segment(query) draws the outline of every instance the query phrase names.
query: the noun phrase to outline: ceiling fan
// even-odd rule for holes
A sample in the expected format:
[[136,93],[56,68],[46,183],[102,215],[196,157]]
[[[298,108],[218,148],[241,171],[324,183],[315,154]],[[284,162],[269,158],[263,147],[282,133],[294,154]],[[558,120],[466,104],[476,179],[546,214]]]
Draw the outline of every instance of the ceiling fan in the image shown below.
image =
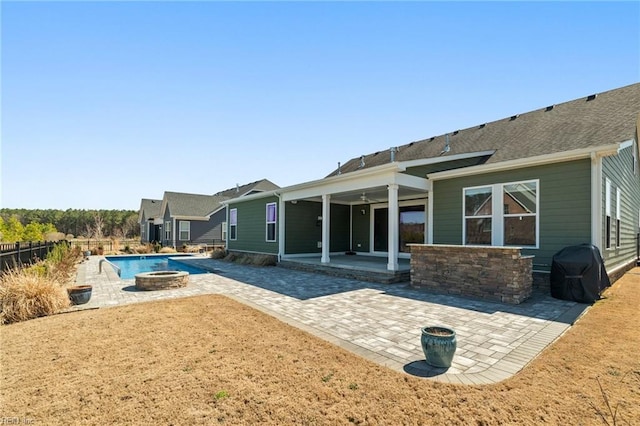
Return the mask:
[[372,199],[368,198],[365,191],[364,191],[360,197],[360,200],[365,203],[377,203],[381,202],[380,200]]

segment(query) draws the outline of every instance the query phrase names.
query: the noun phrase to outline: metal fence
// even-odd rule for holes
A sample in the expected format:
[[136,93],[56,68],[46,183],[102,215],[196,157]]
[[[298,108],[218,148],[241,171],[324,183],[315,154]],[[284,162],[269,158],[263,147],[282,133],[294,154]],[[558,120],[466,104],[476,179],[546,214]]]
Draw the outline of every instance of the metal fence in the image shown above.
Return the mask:
[[33,264],[39,260],[46,258],[47,254],[58,244],[62,243],[66,244],[66,241],[47,242],[21,242],[6,244],[0,244],[0,272]]
[[69,241],[72,247],[80,247],[83,251],[86,250],[90,251],[93,249],[101,249],[106,252],[110,252],[123,249],[127,245],[131,247],[135,246],[140,245],[140,241],[136,239],[122,240],[105,239],[101,240],[91,239],[75,239]]

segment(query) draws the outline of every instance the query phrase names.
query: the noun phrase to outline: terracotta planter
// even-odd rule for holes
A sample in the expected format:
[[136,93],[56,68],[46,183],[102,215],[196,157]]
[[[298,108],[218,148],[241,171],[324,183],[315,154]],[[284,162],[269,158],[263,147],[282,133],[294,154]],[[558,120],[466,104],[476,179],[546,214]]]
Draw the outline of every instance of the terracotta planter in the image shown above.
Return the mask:
[[440,326],[429,326],[421,329],[422,333],[421,338],[421,343],[425,358],[427,363],[435,367],[444,368],[450,368],[457,346],[455,330],[449,328]]
[[67,288],[67,291],[72,304],[75,305],[79,305],[88,303],[91,297],[92,291],[92,285],[80,285],[76,286]]

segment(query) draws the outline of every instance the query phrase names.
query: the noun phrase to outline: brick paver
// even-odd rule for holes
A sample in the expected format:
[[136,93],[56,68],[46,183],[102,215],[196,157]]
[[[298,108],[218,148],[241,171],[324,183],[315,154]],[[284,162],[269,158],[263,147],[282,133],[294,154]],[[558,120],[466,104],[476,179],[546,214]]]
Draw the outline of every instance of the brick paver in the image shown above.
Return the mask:
[[[93,309],[156,300],[207,294],[222,294],[267,313],[289,324],[309,332],[368,359],[396,370],[448,383],[469,384],[486,384],[506,379],[520,370],[559,336],[587,309],[588,305],[559,300],[537,293],[520,305],[508,305],[440,294],[410,288],[407,283],[395,284],[377,284],[275,267],[256,267],[240,265],[199,257],[187,261],[213,272],[189,276],[189,285],[185,288],[145,292],[136,291],[133,280],[121,280],[110,266],[103,264],[103,271],[99,272],[100,257],[94,256],[79,266],[77,282],[94,286],[91,302],[74,309]],[[420,342],[421,328],[428,325],[444,325],[456,330],[458,344],[451,368],[446,370],[429,366],[424,360]]]

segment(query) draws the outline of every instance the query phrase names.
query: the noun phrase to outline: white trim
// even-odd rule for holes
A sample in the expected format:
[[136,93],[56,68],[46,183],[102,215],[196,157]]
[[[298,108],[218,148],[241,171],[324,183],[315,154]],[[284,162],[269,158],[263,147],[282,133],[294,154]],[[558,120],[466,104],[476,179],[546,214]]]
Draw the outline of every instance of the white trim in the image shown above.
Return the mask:
[[603,221],[602,212],[602,157],[595,154],[591,156],[591,244],[595,245],[601,253],[603,246],[603,229],[602,225]]
[[[191,240],[190,235],[190,227],[191,221],[185,220],[179,220],[178,223],[178,240],[181,241],[189,241]],[[187,234],[187,238],[185,239],[181,238],[183,230],[182,229],[182,224],[184,223],[188,224],[188,229],[186,230]]]
[[[467,218],[491,218],[491,247],[520,247],[524,249],[539,249],[540,245],[540,182],[538,178],[520,181],[495,183],[490,185],[482,185],[462,188],[462,218],[463,222],[462,227],[462,245],[469,246],[490,246],[483,244],[466,244],[466,224]],[[529,213],[520,215],[516,214],[505,214],[503,204],[505,186],[521,184],[526,184],[529,183],[535,183],[536,196],[535,201],[535,213]],[[535,245],[505,245],[504,226],[505,217],[513,217],[518,216],[535,217]],[[472,189],[479,189],[482,188],[491,188],[492,215],[466,216],[466,191]]]
[[321,263],[330,263],[330,200],[331,196],[328,194],[324,194],[322,197],[322,247]]
[[516,168],[520,168],[536,166],[561,162],[573,160],[589,158],[594,155],[603,156],[607,156],[616,155],[620,144],[612,144],[598,147],[581,149],[525,158],[475,166],[471,166],[460,169],[456,169],[428,174],[427,178],[431,181],[454,178],[485,173],[509,170]]
[[278,255],[280,259],[284,256],[285,248],[285,210],[286,202],[282,201],[281,197],[279,195],[278,223]]
[[618,153],[624,149],[633,146],[634,142],[634,139],[632,139],[622,142],[619,144]]
[[434,210],[433,192],[431,192],[427,199],[427,211],[425,211],[427,218],[427,231],[426,229],[427,244],[433,244],[433,208]]
[[174,248],[177,247],[177,240],[178,232],[176,232],[177,227],[176,226],[176,220],[174,216],[173,221],[172,227],[173,233],[173,246]]
[[[229,224],[229,228],[228,237],[230,241],[237,241],[238,225],[237,208],[232,208],[234,209],[230,209],[228,214],[229,218],[228,222]],[[235,223],[231,223],[231,216],[233,211],[235,211]],[[235,233],[231,232],[231,227],[235,225]]]
[[[270,202],[265,205],[265,242],[276,242],[278,234],[277,230],[278,218],[278,207],[276,202]],[[273,222],[269,222],[269,206],[274,206],[275,210],[276,208],[275,214],[275,218]],[[269,226],[270,224],[274,225],[274,239],[269,239]]]

